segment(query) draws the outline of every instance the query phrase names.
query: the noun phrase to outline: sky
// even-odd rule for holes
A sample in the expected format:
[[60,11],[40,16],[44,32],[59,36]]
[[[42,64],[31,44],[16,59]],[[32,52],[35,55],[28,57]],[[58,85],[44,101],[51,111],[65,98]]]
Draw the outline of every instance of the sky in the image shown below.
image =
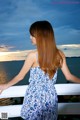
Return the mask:
[[[0,0],[0,53],[3,52],[13,52],[29,50],[36,48],[31,43],[29,31],[29,28],[32,23],[38,20],[47,20],[51,23],[54,30],[56,40],[56,44],[65,51],[75,52],[75,55],[79,53],[80,47],[80,0]],[[75,50],[75,51],[73,50],[74,48]],[[63,47],[64,45],[64,49]]]

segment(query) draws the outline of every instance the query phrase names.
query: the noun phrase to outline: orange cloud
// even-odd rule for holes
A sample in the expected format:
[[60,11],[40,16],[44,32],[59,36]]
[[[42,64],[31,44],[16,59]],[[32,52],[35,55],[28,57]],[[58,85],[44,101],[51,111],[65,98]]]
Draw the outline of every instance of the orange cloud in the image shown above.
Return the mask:
[[20,60],[24,60],[25,59],[27,55],[31,50],[24,50],[26,51],[22,51],[8,52],[0,52],[0,61],[7,61]]

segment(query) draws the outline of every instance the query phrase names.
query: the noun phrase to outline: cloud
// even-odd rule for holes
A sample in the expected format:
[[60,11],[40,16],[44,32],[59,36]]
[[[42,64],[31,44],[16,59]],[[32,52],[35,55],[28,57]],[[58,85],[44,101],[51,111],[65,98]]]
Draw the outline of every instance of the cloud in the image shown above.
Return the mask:
[[0,37],[5,36],[15,36],[20,34],[18,33],[15,32],[14,34],[13,32],[11,33],[12,32],[7,33],[9,32],[5,32],[1,34],[0,33]]
[[1,45],[0,46],[0,52],[6,52],[15,47],[12,46],[2,45]]
[[[50,21],[54,27],[56,35],[56,40],[58,44],[71,44],[76,43],[76,44],[80,43],[80,30],[76,29],[75,25],[77,22],[78,26],[77,24],[78,28],[80,25],[78,24],[80,20],[79,17],[80,19],[78,12],[79,14],[80,9],[79,9],[74,6],[69,6],[71,7],[66,6],[62,6],[54,5],[52,4],[53,0],[52,1],[47,0],[43,0],[42,2],[38,0],[21,0],[15,1],[17,0],[10,1],[12,0],[2,1],[0,5],[0,18],[1,22],[0,26],[0,43],[2,44],[6,44],[11,46],[15,46],[14,50],[19,49],[31,49],[31,45],[29,40],[29,27],[31,24],[33,22],[37,20],[41,20],[45,19]],[[74,11],[75,13],[75,18],[77,18],[77,19],[78,20],[74,19]],[[71,24],[72,26],[69,25]],[[73,26],[74,24],[74,28]],[[26,46],[27,44],[27,48]],[[54,0],[55,1],[57,0]],[[59,0],[58,1],[59,3]]]
[[65,0],[63,1],[56,1],[58,2],[54,1],[51,3],[56,4],[80,4],[80,2],[78,0],[76,1],[68,1],[70,0],[66,1]]
[[[7,61],[20,60],[25,60],[27,56],[28,53],[32,51],[32,48],[31,50],[27,50],[21,51],[19,50],[11,52],[9,50],[5,52],[0,52],[0,61]],[[76,45],[78,44],[69,44],[67,45],[58,45],[57,47],[64,52],[66,57],[80,57],[80,44]],[[35,50],[35,49],[34,48],[34,50]]]
[[80,44],[69,44],[65,45],[57,45],[62,49],[66,49],[64,48],[71,49],[80,49]]
[[72,28],[69,26],[60,26],[62,27],[58,27],[53,30],[55,30],[55,34],[57,42],[57,43],[62,44],[79,44],[80,42],[80,30]]
[[69,44],[65,45],[58,45],[58,48],[61,50],[65,53],[66,57],[80,57],[80,44]]
[[21,51],[7,52],[0,52],[0,61],[8,61],[21,60],[25,60],[27,56],[28,53],[32,51],[33,50],[24,50],[26,51]]

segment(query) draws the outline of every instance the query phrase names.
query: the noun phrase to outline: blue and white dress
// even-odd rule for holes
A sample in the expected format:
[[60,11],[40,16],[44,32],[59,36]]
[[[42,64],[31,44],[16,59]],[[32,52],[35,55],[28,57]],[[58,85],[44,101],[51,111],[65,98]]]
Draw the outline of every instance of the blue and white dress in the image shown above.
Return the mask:
[[57,75],[57,70],[53,78],[51,79],[53,80],[50,80],[48,74],[45,74],[43,70],[39,67],[33,67],[35,68],[31,68],[30,71],[29,85],[25,95],[21,111],[21,117],[26,120],[57,120],[58,108],[58,102],[57,95],[54,84],[56,83]]

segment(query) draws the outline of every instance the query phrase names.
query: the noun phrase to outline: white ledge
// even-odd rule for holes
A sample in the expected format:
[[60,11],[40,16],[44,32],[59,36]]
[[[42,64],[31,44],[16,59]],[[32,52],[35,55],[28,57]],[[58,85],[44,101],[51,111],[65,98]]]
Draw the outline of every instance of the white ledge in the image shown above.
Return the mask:
[[[65,115],[63,114],[68,115],[75,115],[73,114],[78,115],[80,115],[80,103],[58,103],[58,114],[61,115]],[[2,112],[3,113],[7,113],[8,117],[9,118],[16,117],[20,117],[21,106],[23,105],[10,105],[8,106],[1,106],[0,109],[0,119],[1,117]]]
[[[58,95],[80,95],[80,84],[76,84],[72,83],[74,84],[56,84],[55,87]],[[26,91],[28,87],[28,85],[23,85],[19,86],[13,86],[3,91],[1,95],[0,94],[0,98],[4,98],[17,97],[24,97]]]
[[[55,87],[58,95],[80,95],[80,84],[76,84],[72,83],[74,84],[56,84]],[[13,86],[3,91],[1,95],[0,94],[0,98],[4,98],[17,97],[24,97],[26,91],[28,87],[28,85],[23,85],[19,86]],[[62,115],[66,114],[67,115],[71,114],[71,115],[73,114],[80,115],[80,102],[76,103],[58,103],[58,114],[62,114]],[[0,106],[0,117],[1,119],[1,114],[3,113],[7,113],[9,118],[16,117],[20,117],[20,113],[21,107],[23,105],[9,105],[7,106]]]

